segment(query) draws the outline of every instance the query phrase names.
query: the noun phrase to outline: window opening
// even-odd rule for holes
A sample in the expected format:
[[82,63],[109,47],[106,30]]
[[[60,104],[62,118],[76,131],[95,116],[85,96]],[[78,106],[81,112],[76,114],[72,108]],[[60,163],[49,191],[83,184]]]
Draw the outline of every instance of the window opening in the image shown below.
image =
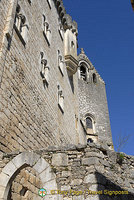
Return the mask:
[[93,82],[96,83],[97,83],[97,78],[95,72],[93,75]]
[[92,143],[93,143],[93,140],[90,138],[87,139],[87,144]]
[[88,128],[92,129],[93,127],[91,118],[87,117],[86,120],[86,128]]
[[80,69],[80,73],[81,79],[86,81],[86,68],[83,66],[81,66]]

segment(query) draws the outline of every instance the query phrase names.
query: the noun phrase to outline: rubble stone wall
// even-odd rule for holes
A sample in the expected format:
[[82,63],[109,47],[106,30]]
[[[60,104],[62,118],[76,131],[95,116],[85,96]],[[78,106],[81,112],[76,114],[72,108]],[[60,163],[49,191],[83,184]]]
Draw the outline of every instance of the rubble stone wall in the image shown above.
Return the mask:
[[[71,200],[79,199],[86,200],[93,199],[98,200],[102,199],[115,200],[132,200],[134,196],[134,157],[123,154],[117,154],[116,152],[109,150],[105,146],[99,145],[94,145],[92,144],[87,146],[81,145],[76,146],[72,145],[57,147],[50,147],[47,149],[41,149],[34,152],[47,162],[51,167],[50,173],[55,174],[55,178],[57,185],[57,189],[53,183],[49,185],[43,185],[45,189],[47,189],[49,195],[52,194],[51,199],[57,198]],[[17,152],[13,154],[3,154],[2,157],[6,165],[8,160],[11,160],[19,154],[21,153]],[[110,191],[117,191],[123,194],[111,194]],[[3,171],[2,167],[5,167],[1,165],[1,170]],[[38,171],[43,167],[39,167]],[[18,176],[17,175],[15,179],[16,181]],[[36,169],[36,167],[33,168]]]

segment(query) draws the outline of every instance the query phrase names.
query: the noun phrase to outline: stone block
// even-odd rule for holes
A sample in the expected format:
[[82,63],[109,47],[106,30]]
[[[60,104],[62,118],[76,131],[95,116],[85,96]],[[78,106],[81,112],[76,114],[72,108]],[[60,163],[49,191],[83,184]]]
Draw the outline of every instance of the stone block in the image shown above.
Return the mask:
[[80,195],[78,196],[73,196],[73,200],[84,200],[84,198],[85,200],[84,195]]
[[77,185],[81,185],[82,183],[82,179],[75,179],[73,180],[72,180],[70,185],[74,185],[72,186]]
[[110,167],[110,163],[109,165],[108,161],[100,159],[100,163],[105,166],[108,167]]
[[17,169],[13,162],[11,161],[3,168],[2,172],[6,174],[11,177],[17,170]]
[[85,200],[100,200],[100,199],[99,195],[91,195],[93,196],[89,195]]
[[93,157],[104,158],[104,155],[102,153],[92,152],[86,152],[86,157]]
[[97,191],[104,190],[106,188],[102,185],[96,184],[94,184],[90,186],[89,189],[89,190],[93,191]]
[[62,177],[66,177],[66,178],[70,176],[71,174],[71,172],[69,171],[62,171]]
[[1,186],[0,187],[0,199],[4,200],[3,199],[4,193],[6,188]]
[[57,190],[57,185],[55,180],[50,180],[52,181],[48,181],[48,182],[43,184],[43,189],[44,187],[47,191],[47,194],[50,194],[50,191],[53,190]]
[[13,163],[17,168],[18,169],[25,164],[27,164],[31,166],[35,165],[38,160],[39,160],[40,156],[39,155],[32,152],[24,152],[20,154],[14,158],[13,159],[12,161]]
[[46,195],[46,199],[49,200],[63,200],[63,196],[61,195]]
[[56,153],[58,154],[53,154],[52,161],[52,165],[55,166],[67,166],[68,164],[68,158],[67,154],[63,153]]
[[87,174],[89,175],[85,176],[84,181],[84,183],[89,183],[93,184],[97,183],[97,180],[95,175],[93,174]]
[[43,158],[40,158],[37,162],[33,167],[36,171],[38,171],[39,174],[43,172],[41,171],[43,171],[50,166],[49,165]]
[[102,165],[96,165],[95,168],[96,172],[97,170],[98,172],[103,174],[104,172],[104,166]]
[[45,183],[56,178],[56,175],[53,173],[51,168],[49,167],[47,168],[40,174],[39,173],[40,180],[41,178],[42,183]]
[[62,186],[61,187],[61,191],[68,191],[72,188],[71,187],[70,185],[64,185]]
[[82,161],[82,165],[88,165],[86,166],[91,165],[95,165],[99,164],[99,159],[94,157],[90,157],[92,158],[83,158]]
[[134,170],[131,170],[130,173],[130,178],[134,179]]

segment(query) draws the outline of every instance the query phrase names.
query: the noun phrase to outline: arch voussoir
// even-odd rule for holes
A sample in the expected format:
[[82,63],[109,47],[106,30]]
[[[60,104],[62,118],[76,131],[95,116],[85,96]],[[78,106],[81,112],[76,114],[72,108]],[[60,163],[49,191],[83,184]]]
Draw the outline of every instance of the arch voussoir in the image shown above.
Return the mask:
[[0,200],[7,200],[7,197],[9,192],[10,186],[14,177],[19,170],[26,167],[26,166],[30,166],[31,167],[38,173],[43,185],[49,190],[52,188],[57,189],[57,185],[56,180],[54,174],[51,169],[50,165],[42,158],[39,157],[41,156],[33,152],[23,152],[15,157],[5,166],[0,174]]
[[39,174],[43,172],[45,169],[49,167],[49,164],[42,158],[40,158],[36,164],[35,162],[35,165],[33,167]]

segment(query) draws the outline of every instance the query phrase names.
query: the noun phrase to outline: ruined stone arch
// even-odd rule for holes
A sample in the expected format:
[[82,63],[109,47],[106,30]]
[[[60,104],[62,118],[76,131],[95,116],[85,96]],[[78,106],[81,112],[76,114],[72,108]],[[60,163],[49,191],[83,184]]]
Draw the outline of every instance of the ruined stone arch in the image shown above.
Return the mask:
[[33,168],[38,174],[40,178],[42,183],[42,187],[46,189],[48,192],[46,193],[50,196],[51,195],[50,192],[51,188],[55,190],[57,190],[56,176],[52,171],[50,165],[44,160],[46,159],[41,158],[40,155],[37,154],[33,152],[23,152],[12,159],[2,170],[0,174],[0,181],[1,179],[0,186],[0,200],[7,200],[7,199],[12,182],[21,169],[22,169],[28,166]]

